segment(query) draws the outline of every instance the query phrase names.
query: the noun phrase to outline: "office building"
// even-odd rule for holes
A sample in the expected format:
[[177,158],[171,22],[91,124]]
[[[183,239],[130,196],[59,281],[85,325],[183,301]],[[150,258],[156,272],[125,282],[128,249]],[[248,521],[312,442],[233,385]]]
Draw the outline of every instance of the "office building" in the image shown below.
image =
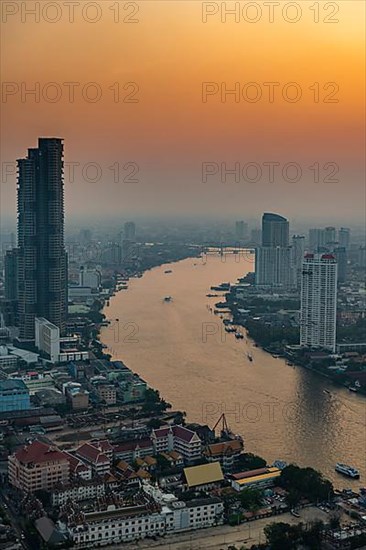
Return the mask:
[[47,319],[43,318],[36,317],[35,322],[35,346],[46,355],[47,359],[49,359],[54,363],[59,362],[60,350],[60,329],[55,325],[49,322]]
[[292,238],[291,261],[291,265],[293,273],[294,280],[294,284],[297,288],[301,288],[301,277],[302,265],[305,252],[305,236],[301,235],[294,235]]
[[17,326],[17,312],[18,304],[17,306],[18,290],[18,258],[17,249],[15,248],[6,252],[4,259],[4,297],[1,301],[1,310],[3,317],[6,326]]
[[26,410],[30,409],[30,400],[29,391],[25,384],[22,380],[12,379],[8,379],[0,381],[0,412],[4,412]]
[[271,213],[264,213],[262,217],[262,247],[280,247],[285,248],[289,246],[289,223],[287,219],[277,214]]
[[243,240],[247,239],[248,235],[248,224],[243,221],[236,221],[235,226],[235,238],[240,241]]
[[343,227],[339,229],[338,234],[338,242],[339,246],[348,249],[350,244],[350,240],[351,232],[349,228],[343,228]]
[[325,230],[323,229],[317,228],[313,228],[309,230],[309,250],[314,253],[317,253],[321,251],[325,251]]
[[126,239],[130,241],[134,241],[136,236],[136,227],[134,222],[126,222],[124,225],[124,230],[123,235],[124,239]]
[[343,283],[346,281],[347,277],[348,260],[348,256],[346,247],[339,247],[341,246],[334,248],[333,253],[336,258],[338,266],[338,283]]
[[12,301],[16,301],[18,293],[17,284],[17,274],[18,266],[17,255],[17,249],[15,248],[6,252],[4,260],[4,270],[5,282],[4,295],[6,300]]
[[96,269],[85,269],[84,266],[81,266],[79,272],[79,286],[84,287],[89,287],[93,289],[98,289],[101,285],[101,272]]
[[326,227],[324,230],[325,246],[329,247],[329,246],[333,245],[337,242],[336,231],[335,227]]
[[67,259],[64,243],[64,203],[63,180],[63,144],[60,138],[39,138],[38,148],[29,149],[27,158],[17,160],[18,166],[18,318],[21,340],[35,340],[35,317],[43,317],[58,327],[63,335],[66,326],[67,304]]
[[259,247],[261,245],[262,239],[262,230],[260,229],[252,229],[251,231],[250,242],[251,246],[255,247]]
[[293,272],[291,268],[291,247],[260,247],[256,249],[255,260],[255,282],[256,286],[279,288],[285,289],[294,286],[294,279]]
[[334,352],[336,347],[336,322],[337,300],[337,262],[335,257],[330,254],[307,254],[304,259],[303,263],[301,293],[300,338],[300,344],[305,347],[312,348],[324,348]]

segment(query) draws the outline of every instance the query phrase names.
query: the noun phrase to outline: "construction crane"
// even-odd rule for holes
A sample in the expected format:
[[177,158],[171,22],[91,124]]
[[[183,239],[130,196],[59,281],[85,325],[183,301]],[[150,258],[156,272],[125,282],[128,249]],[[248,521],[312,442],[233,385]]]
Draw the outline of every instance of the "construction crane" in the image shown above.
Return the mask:
[[225,413],[222,413],[213,428],[214,433],[219,424],[222,423],[222,425],[220,433],[220,439],[223,440],[234,440],[234,439],[238,440],[243,441],[243,438],[238,434],[234,434],[230,428],[229,427],[226,418]]

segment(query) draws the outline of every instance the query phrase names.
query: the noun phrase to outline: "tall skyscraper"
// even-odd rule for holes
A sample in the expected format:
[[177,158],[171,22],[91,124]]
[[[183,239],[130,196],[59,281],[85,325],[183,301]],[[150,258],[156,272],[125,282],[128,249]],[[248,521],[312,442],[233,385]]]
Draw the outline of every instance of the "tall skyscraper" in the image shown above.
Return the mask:
[[326,227],[324,231],[325,233],[325,245],[328,246],[332,245],[334,246],[337,241],[336,235],[336,231],[335,227]]
[[320,228],[313,228],[309,230],[309,250],[315,253],[317,253],[325,250],[326,239],[325,230]]
[[292,239],[291,260],[291,265],[293,272],[295,287],[300,288],[301,286],[301,277],[302,265],[304,257],[305,251],[305,236],[301,235],[293,235]]
[[235,226],[235,235],[236,239],[241,240],[245,240],[248,236],[248,224],[241,220],[240,221],[236,221]]
[[262,246],[257,247],[256,251],[255,270],[255,282],[257,286],[278,287],[285,289],[294,285],[294,280],[291,268],[291,249],[289,246],[289,223],[287,219],[279,215],[271,213],[264,213],[262,217]]
[[338,266],[338,281],[339,283],[343,283],[345,282],[347,278],[348,264],[348,258],[347,251],[346,247],[339,247],[341,246],[334,248],[333,252],[335,257],[336,257]]
[[336,345],[336,321],[337,299],[337,262],[335,257],[330,254],[307,254],[304,259],[302,273],[301,298],[300,337],[300,344],[305,347],[314,348],[321,348],[328,349],[334,352]]
[[257,228],[251,230],[250,243],[252,247],[258,247],[261,245],[262,237],[262,230]]
[[262,217],[262,247],[289,247],[289,223],[287,219],[277,214],[271,213],[264,213]]
[[63,177],[63,141],[58,138],[39,138],[38,148],[29,149],[27,158],[17,160],[18,166],[18,309],[20,338],[24,340],[35,340],[35,317],[44,317],[60,329],[61,335],[65,331],[67,312],[67,257],[64,245],[64,200]]
[[124,239],[131,241],[134,241],[136,236],[136,227],[134,222],[126,222],[124,225],[124,236],[123,234]]
[[255,262],[255,284],[259,286],[285,289],[294,286],[294,282],[293,273],[290,267],[291,261],[291,247],[256,247]]
[[349,228],[343,228],[343,227],[339,229],[338,234],[338,240],[339,246],[348,249],[350,244],[350,234],[351,232]]
[[4,258],[4,273],[5,277],[4,294],[4,298],[1,302],[1,308],[5,324],[9,326],[17,326],[18,288],[18,252],[16,248],[7,251]]
[[6,300],[13,301],[15,302],[17,300],[18,292],[17,284],[18,274],[17,276],[18,268],[18,252],[16,248],[6,251],[4,261],[5,289],[4,295]]

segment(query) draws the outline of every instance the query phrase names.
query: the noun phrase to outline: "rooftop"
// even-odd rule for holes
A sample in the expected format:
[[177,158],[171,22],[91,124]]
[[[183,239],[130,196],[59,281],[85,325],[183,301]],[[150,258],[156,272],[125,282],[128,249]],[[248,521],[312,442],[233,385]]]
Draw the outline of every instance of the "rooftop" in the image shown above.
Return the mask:
[[222,481],[224,478],[220,463],[218,462],[211,462],[213,463],[196,466],[184,468],[184,472],[189,488],[194,487],[211,483]]
[[35,440],[29,445],[23,447],[17,451],[16,450],[15,456],[19,462],[24,464],[35,463],[49,462],[54,461],[66,461],[67,459],[66,455],[57,448],[57,447],[45,444],[38,440]]
[[9,379],[1,381],[0,382],[0,391],[4,391],[19,390],[28,391],[27,387],[24,382],[23,380],[13,379]]

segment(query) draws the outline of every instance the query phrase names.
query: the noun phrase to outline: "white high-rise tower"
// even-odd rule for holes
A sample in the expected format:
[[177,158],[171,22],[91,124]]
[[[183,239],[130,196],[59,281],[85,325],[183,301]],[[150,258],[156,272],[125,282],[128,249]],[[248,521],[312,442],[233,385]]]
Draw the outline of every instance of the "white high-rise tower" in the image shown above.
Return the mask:
[[334,352],[336,345],[336,322],[337,300],[337,260],[332,254],[307,254],[304,259],[302,270],[301,295],[300,344],[305,347],[314,348],[321,348],[328,349]]

